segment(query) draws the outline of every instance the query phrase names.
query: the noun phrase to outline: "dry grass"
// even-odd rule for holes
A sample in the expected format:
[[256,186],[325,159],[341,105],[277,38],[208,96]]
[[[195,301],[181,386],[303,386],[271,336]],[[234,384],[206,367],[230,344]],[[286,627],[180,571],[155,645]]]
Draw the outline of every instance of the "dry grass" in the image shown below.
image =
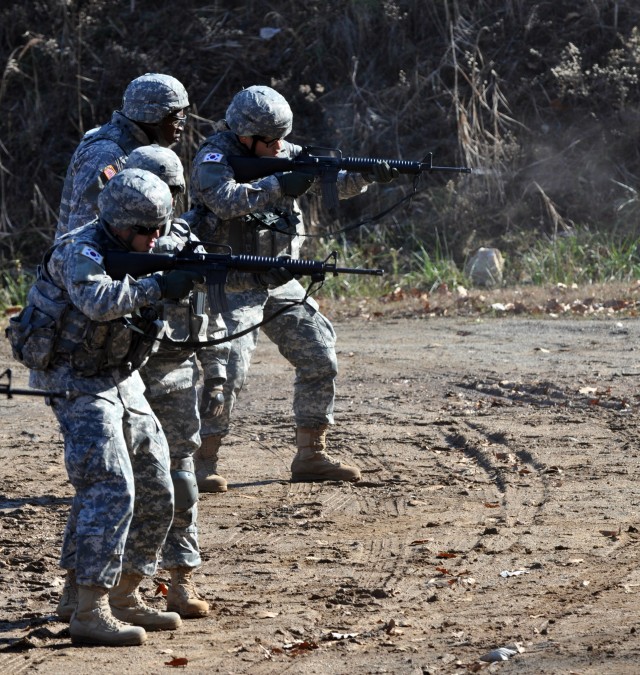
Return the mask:
[[[637,82],[640,68],[640,39],[634,27],[640,21],[640,9],[632,3],[590,2],[578,13],[573,2],[538,3],[459,0],[451,3],[416,0],[339,0],[330,5],[283,0],[203,3],[192,0],[176,3],[34,0],[5,4],[0,11],[0,264],[18,257],[27,265],[36,263],[53,234],[64,172],[82,132],[108,119],[129,79],[149,70],[168,72],[185,82],[192,100],[193,122],[179,151],[187,168],[198,144],[222,115],[231,96],[241,87],[262,82],[276,87],[291,101],[295,114],[294,137],[298,142],[341,147],[345,154],[419,159],[432,150],[438,164],[470,164],[473,176],[450,182],[434,174],[419,184],[419,196],[397,217],[426,248],[442,247],[459,263],[479,245],[499,246],[512,256],[527,248],[528,232],[552,235],[573,223],[634,235],[638,210],[634,188],[640,168]],[[362,208],[374,214],[414,188],[406,179],[343,207],[345,223],[359,220]],[[388,244],[397,248],[407,240],[404,225]],[[277,30],[269,40],[259,36],[265,26]],[[321,210],[313,222],[326,223]]]

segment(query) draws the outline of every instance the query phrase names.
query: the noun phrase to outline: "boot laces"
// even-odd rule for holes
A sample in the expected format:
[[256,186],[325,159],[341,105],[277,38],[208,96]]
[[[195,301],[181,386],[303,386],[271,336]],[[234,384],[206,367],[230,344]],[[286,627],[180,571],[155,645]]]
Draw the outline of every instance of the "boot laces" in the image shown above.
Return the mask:
[[176,585],[176,591],[184,595],[188,598],[202,599],[197,590],[194,582],[190,574],[184,573],[179,576]]
[[139,593],[137,589],[131,596],[134,601],[129,607],[147,615],[156,615],[162,612],[146,604]]
[[98,601],[96,613],[100,621],[104,623],[105,628],[115,632],[118,632],[127,625],[119,620],[112,614],[109,603],[108,595],[105,595]]
[[341,465],[340,461],[334,458],[325,451],[323,450],[318,450],[315,454],[322,462],[331,464],[333,466],[337,467]]
[[76,605],[78,601],[78,597],[77,586],[74,584],[65,582],[60,600],[60,604],[67,605]]

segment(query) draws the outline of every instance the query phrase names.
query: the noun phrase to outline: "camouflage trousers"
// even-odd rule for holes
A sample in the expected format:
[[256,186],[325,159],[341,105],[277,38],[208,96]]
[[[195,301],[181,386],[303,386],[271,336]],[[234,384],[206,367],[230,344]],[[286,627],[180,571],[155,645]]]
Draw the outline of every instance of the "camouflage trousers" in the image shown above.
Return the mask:
[[[121,572],[150,576],[156,573],[159,553],[173,519],[173,487],[170,475],[168,446],[163,432],[144,395],[144,387],[138,373],[121,379],[90,378],[90,386],[83,387],[83,378],[78,378],[68,389],[94,393],[81,393],[69,399],[54,399],[51,404],[64,436],[65,466],[75,493],[64,536],[61,558],[62,567],[76,570],[77,583],[110,588],[117,583]],[[95,386],[101,379],[105,382],[103,387]]]
[[334,423],[335,380],[338,370],[335,348],[336,336],[331,323],[320,313],[316,302],[309,297],[304,303],[291,305],[291,300],[302,300],[305,291],[298,281],[294,280],[270,292],[257,290],[226,294],[230,310],[223,314],[229,336],[272,316],[283,307],[290,307],[260,328],[230,342],[230,353],[227,365],[227,380],[224,386],[225,407],[221,416],[202,418],[202,435],[225,435],[229,432],[231,411],[246,380],[252,356],[257,346],[260,329],[278,348],[280,353],[295,369],[293,400],[293,411],[296,426],[315,428],[319,426]]
[[[200,419],[197,390],[198,370],[195,356],[178,351],[173,353],[165,352],[152,356],[140,373],[147,388],[146,396],[161,424],[168,441],[172,470],[180,469],[194,472],[193,455],[200,445]],[[173,521],[162,550],[161,566],[166,569],[181,567],[197,567],[201,564],[197,528],[197,494],[196,501],[189,509],[175,509]]]

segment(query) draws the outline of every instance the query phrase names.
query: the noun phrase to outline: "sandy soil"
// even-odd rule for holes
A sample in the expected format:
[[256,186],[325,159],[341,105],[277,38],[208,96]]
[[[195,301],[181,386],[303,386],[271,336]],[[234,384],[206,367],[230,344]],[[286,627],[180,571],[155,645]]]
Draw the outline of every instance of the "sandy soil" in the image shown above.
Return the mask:
[[[54,612],[63,581],[56,561],[71,493],[62,461],[62,442],[52,415],[41,399],[20,396],[0,401],[2,478],[0,498],[0,670],[4,673],[161,673],[174,665],[193,673],[411,673],[636,673],[640,668],[638,597],[640,590],[639,457],[637,437],[640,319],[615,313],[527,316],[392,316],[360,311],[360,317],[334,318],[339,338],[340,375],[335,428],[329,437],[335,454],[362,467],[361,483],[290,484],[287,479],[294,450],[290,411],[292,371],[266,339],[261,341],[220,468],[231,484],[228,494],[201,496],[200,525],[204,563],[196,580],[214,609],[207,619],[187,621],[175,633],[151,633],[145,646],[119,649],[71,647],[67,626],[57,621]],[[0,341],[0,370],[13,367],[16,386],[25,384],[25,372],[9,358],[5,341]],[[144,587],[149,602],[163,604],[155,586],[169,580],[162,572]],[[507,660],[491,664],[481,658],[505,646],[512,648]]]

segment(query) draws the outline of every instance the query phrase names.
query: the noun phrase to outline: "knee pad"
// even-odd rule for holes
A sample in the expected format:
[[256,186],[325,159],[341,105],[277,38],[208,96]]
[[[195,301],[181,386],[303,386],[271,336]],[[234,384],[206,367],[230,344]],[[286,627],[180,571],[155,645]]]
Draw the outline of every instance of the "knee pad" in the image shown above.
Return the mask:
[[195,473],[188,467],[180,467],[170,471],[174,489],[175,511],[180,512],[189,510],[197,501],[199,496]]

